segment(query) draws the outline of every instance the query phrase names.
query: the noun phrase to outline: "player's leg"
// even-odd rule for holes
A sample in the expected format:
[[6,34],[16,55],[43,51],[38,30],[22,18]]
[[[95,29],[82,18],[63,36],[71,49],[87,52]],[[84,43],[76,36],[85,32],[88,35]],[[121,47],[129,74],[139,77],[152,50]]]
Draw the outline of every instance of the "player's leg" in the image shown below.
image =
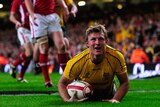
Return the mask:
[[[63,33],[64,39],[66,50],[66,51],[68,54],[68,60],[72,58],[70,57],[72,57],[70,52],[69,49],[70,46],[69,41],[67,37],[68,36],[67,33],[67,24],[66,26],[65,22],[63,26],[61,26]],[[59,68],[59,74],[63,74],[64,68],[63,69],[61,65]],[[65,67],[65,66],[64,65],[64,67]]]
[[66,38],[68,37],[64,37],[64,39],[66,50],[68,50],[70,45],[69,42],[70,41]]
[[22,68],[18,76],[18,81],[25,82],[27,81],[24,81],[24,76],[27,69],[32,58],[33,51],[33,47],[31,42],[27,42],[26,44],[25,42],[23,46],[25,51],[26,57],[21,64]]
[[22,28],[19,32],[21,35],[20,34],[19,38],[21,41],[21,45],[23,46],[24,50],[25,59],[24,57],[21,63],[22,67],[22,68],[18,76],[18,81],[22,81],[24,79],[24,75],[27,69],[32,58],[33,51],[33,47],[31,39],[31,35],[30,37],[31,34],[29,30],[24,28]]
[[39,38],[38,37],[37,41],[40,53],[39,54],[39,62],[42,72],[44,76],[45,84],[46,87],[52,87],[52,83],[49,76],[48,69],[48,63],[47,65],[48,61],[48,48],[49,50],[48,37],[47,36],[43,36]]
[[35,44],[34,42],[34,49],[33,58],[35,65],[35,74],[34,72],[35,75],[41,73],[41,68],[39,64],[39,49],[37,41]]
[[61,27],[63,32],[65,45],[66,47],[67,52],[68,51],[70,46],[69,41],[67,37],[68,35],[67,30],[67,26],[64,22],[64,25]]
[[59,23],[60,20],[58,15],[57,14],[53,14],[49,16],[48,15],[48,19],[50,19],[50,23],[51,23],[49,27],[49,32],[52,32],[52,39],[54,42],[58,52],[58,61],[63,70],[64,70],[65,67],[68,60],[68,53],[66,51],[65,43],[63,34],[62,29]]
[[38,50],[39,47],[38,46],[37,39],[36,41],[37,34],[35,33],[35,29],[37,29],[35,25],[33,24],[32,19],[33,18],[29,17],[30,23],[31,35],[33,46],[33,55],[34,67],[35,71],[34,69],[35,72],[34,73],[35,75],[41,73],[41,69],[39,63],[39,49]]
[[72,57],[71,53],[69,49],[70,48],[70,44],[68,38],[66,37],[64,37],[65,46],[66,48],[66,52],[69,54],[68,59],[71,59]]
[[[29,39],[30,35],[30,31],[24,28],[21,28],[17,29],[17,32],[18,38],[22,47],[23,47],[23,51],[20,53],[19,57],[17,57],[15,61],[11,64],[10,65],[10,73],[13,78],[16,78],[16,67],[23,62],[23,61],[27,59],[31,59],[32,55],[32,45],[30,37]],[[24,46],[25,43],[29,46],[27,47]]]
[[23,51],[22,51],[19,56],[15,59],[13,63],[10,63],[10,68],[9,72],[12,77],[15,78],[16,78],[16,68],[23,60],[24,59],[26,58],[25,52]]
[[61,32],[55,32],[53,33],[53,37],[55,44],[56,48],[57,46],[58,54],[58,61],[63,70],[65,69],[66,64],[68,60],[68,56],[69,56],[67,52],[66,51],[65,44],[63,36],[63,33]]
[[35,60],[37,60],[37,57],[35,55],[38,54],[37,56],[38,56],[38,61],[40,65],[42,73],[44,77],[45,85],[47,87],[52,87],[52,81],[50,79],[48,71],[48,64],[47,66],[48,58],[48,39],[47,35],[48,33],[47,29],[48,27],[48,23],[45,21],[47,21],[46,16],[41,15],[39,14],[35,14],[36,18],[36,22],[37,24],[36,26],[32,21],[31,16],[30,19],[30,23],[32,34],[32,38],[36,38],[36,41],[38,45],[38,49],[36,44],[34,47],[34,55]]
[[22,65],[22,67],[20,73],[19,72],[17,81],[20,82],[27,82],[25,83],[29,82],[25,79],[24,78],[25,73],[29,65],[30,61],[30,60],[26,61],[23,61],[21,65]]

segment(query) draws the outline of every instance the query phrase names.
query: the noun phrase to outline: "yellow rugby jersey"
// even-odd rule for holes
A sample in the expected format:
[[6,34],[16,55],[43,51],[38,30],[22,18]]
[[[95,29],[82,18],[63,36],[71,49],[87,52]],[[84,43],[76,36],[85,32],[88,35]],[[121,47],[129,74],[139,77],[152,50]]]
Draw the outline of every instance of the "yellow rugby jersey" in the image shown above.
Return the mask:
[[[64,26],[63,15],[63,10],[56,2],[56,0],[55,1],[55,13],[57,13],[59,15],[60,19],[60,25],[63,26]],[[73,4],[73,0],[64,0],[67,6],[69,6],[72,2]]]
[[94,89],[100,85],[104,85],[104,90],[108,91],[112,93],[113,91],[113,85],[114,75],[117,74],[121,75],[119,74],[127,73],[127,69],[125,61],[123,56],[122,53],[115,49],[107,45],[106,44],[106,49],[105,56],[102,62],[98,64],[96,64],[92,63],[91,58],[90,60],[89,48],[85,50],[81,53],[77,55],[68,61],[63,75],[67,78],[71,80],[76,79],[83,80],[91,84],[94,88]]

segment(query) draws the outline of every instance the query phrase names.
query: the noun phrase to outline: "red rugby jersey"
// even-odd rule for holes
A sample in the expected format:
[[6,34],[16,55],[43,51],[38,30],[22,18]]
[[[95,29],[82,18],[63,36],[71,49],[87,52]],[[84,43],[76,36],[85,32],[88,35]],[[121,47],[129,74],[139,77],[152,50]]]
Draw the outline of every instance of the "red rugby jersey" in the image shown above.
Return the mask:
[[25,5],[25,4],[24,0],[13,0],[11,8],[11,12],[15,12],[18,16],[18,20],[22,23],[22,27],[29,29],[30,29],[29,22],[29,14]]
[[34,10],[35,13],[38,13],[42,15],[46,15],[54,13],[54,8],[55,4],[54,6],[54,0],[33,0]]

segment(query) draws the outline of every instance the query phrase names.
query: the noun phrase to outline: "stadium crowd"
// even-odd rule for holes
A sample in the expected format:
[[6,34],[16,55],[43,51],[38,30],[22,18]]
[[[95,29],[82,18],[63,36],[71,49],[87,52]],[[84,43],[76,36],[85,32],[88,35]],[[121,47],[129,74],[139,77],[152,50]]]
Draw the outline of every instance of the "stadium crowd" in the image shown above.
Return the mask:
[[[116,48],[121,51],[124,55],[127,63],[134,63],[138,62],[143,63],[160,63],[160,21],[159,16],[160,18],[160,12],[157,8],[154,12],[136,13],[128,12],[128,13],[124,15],[120,15],[115,12],[110,13],[106,13],[106,14],[103,18],[99,19],[95,19],[88,21],[83,21],[76,23],[68,23],[68,37],[70,44],[70,50],[72,57],[86,48],[85,43],[85,29],[92,25],[96,22],[101,24],[105,24],[106,28],[108,28],[108,34],[109,39],[108,44]],[[0,55],[4,57],[9,61],[13,60],[20,51],[19,43],[17,39],[16,32],[17,31],[13,28],[13,29],[0,30]],[[131,55],[137,52],[132,53],[137,48],[145,54],[146,54],[146,59],[149,59],[143,61],[144,57],[137,58],[142,54],[133,55]],[[54,56],[56,52],[49,52],[52,54],[49,54],[49,58],[57,58]],[[131,60],[131,56],[134,56],[132,57],[132,62]]]
[[[110,40],[108,41],[109,45],[110,45],[121,51],[124,55],[127,62],[128,63],[132,63],[132,61],[130,60],[131,58],[132,53],[135,49],[139,47],[146,55],[148,61],[143,61],[143,58],[138,59],[140,60],[136,60],[133,63],[139,62],[142,63],[156,63],[160,62],[159,58],[160,46],[160,21],[159,19],[160,13],[156,12],[158,13],[148,13],[143,16],[140,14],[132,15],[134,14],[128,14],[122,17],[121,17],[116,14],[107,15],[109,16],[109,18],[96,20],[91,21],[87,22],[82,22],[74,25],[70,24],[68,28],[69,28],[69,40],[71,44],[71,51],[74,56],[85,48],[84,45],[84,33],[83,29],[84,29],[89,26],[90,26],[96,22],[103,24],[105,24],[108,29],[109,35],[108,35]],[[137,59],[138,56],[133,57]]]

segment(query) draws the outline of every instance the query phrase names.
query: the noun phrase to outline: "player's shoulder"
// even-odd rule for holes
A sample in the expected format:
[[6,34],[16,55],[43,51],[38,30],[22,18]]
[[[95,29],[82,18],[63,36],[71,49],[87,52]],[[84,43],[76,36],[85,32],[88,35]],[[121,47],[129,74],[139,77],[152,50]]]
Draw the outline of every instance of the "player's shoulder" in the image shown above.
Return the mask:
[[14,0],[11,2],[20,2],[21,3],[25,1],[23,0]]
[[12,5],[20,4],[24,1],[22,0],[13,0],[12,3]]
[[68,61],[71,63],[82,62],[88,59],[89,55],[89,48],[86,49],[80,53],[76,55]]
[[123,54],[118,50],[108,45],[106,45],[106,53],[110,54],[110,55],[115,57],[118,58],[123,58]]

